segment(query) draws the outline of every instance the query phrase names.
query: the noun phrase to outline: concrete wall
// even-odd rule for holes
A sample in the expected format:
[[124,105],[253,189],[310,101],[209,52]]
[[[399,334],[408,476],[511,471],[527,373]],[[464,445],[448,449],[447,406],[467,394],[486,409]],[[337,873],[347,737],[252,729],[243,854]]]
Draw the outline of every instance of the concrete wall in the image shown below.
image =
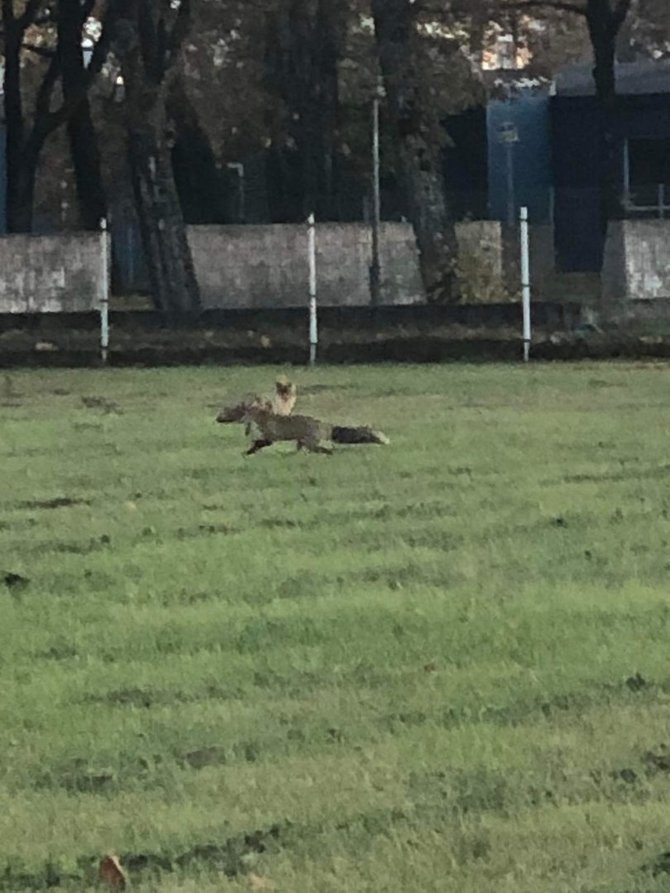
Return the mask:
[[[204,307],[275,307],[302,306],[307,302],[308,279],[307,231],[304,225],[201,226],[189,227],[188,234]],[[370,303],[369,270],[371,250],[370,228],[363,224],[320,223],[316,228],[318,302],[322,306],[363,305]],[[383,299],[385,303],[404,304],[422,301],[423,297],[417,257],[411,226],[393,223],[382,223],[380,233],[380,253],[383,281]]]
[[[188,235],[205,308],[303,307],[307,300],[308,268],[306,227],[301,225],[250,225],[242,226],[189,226]],[[83,311],[97,307],[104,289],[101,277],[101,242],[98,234],[74,233],[48,236],[9,236],[0,238],[0,312],[36,312]],[[371,236],[369,225],[325,223],[316,225],[318,299],[320,306],[368,306],[370,302],[369,275]],[[477,221],[456,225],[460,251],[459,262],[466,300],[475,304],[505,301],[503,234],[499,222]],[[424,301],[416,244],[410,224],[382,223],[380,231],[380,249],[382,273],[382,302],[388,305],[416,304]]]
[[9,313],[86,311],[97,307],[103,294],[101,238],[99,234],[78,232],[48,236],[18,235],[0,237],[0,311]]
[[[282,224],[245,226],[194,226],[189,228],[189,239],[204,306],[209,307],[278,307],[303,306],[307,298],[308,265],[306,226]],[[362,306],[370,303],[369,270],[371,251],[370,226],[363,224],[320,223],[316,228],[318,301],[321,306]],[[459,266],[464,279],[467,299],[480,302],[503,300],[503,254],[501,228],[498,222],[476,221],[456,225],[460,251]],[[380,230],[380,251],[383,303],[393,305],[419,303],[424,300],[416,246],[411,225],[400,223],[382,223]]]
[[458,268],[460,275],[464,301],[468,303],[498,303],[509,298],[505,285],[505,252],[503,228],[498,221],[473,221],[456,224],[456,232],[459,250]]
[[629,220],[610,224],[606,243],[602,277],[602,302],[604,312],[609,307],[616,309],[627,302],[633,300],[665,299],[670,298],[670,220]]

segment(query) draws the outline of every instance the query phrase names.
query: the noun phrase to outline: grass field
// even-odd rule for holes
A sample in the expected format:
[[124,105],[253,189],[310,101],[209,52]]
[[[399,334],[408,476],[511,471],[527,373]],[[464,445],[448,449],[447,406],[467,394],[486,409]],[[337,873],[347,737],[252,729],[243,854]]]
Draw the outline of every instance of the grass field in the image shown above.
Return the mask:
[[389,447],[340,447],[333,457],[299,454],[282,444],[245,460],[242,428],[214,425],[213,416],[226,395],[270,385],[276,369],[193,369],[15,372],[0,384],[0,891],[47,887],[86,891],[104,852],[118,852],[136,889],[206,893],[234,890],[494,893],[660,893],[670,885],[670,719],[670,417],[667,365],[585,365],[532,367],[472,366],[299,369],[302,410],[333,421],[374,423],[392,437]]

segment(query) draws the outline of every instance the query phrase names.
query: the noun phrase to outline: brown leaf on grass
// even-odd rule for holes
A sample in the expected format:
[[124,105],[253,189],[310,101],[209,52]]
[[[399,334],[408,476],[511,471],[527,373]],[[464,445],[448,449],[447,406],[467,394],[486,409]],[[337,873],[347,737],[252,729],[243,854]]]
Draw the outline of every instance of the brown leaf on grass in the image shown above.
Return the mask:
[[101,861],[99,869],[99,880],[114,890],[123,890],[127,888],[128,882],[125,874],[116,855],[109,854]]
[[264,891],[275,890],[275,884],[271,879],[251,873],[248,877],[251,890]]

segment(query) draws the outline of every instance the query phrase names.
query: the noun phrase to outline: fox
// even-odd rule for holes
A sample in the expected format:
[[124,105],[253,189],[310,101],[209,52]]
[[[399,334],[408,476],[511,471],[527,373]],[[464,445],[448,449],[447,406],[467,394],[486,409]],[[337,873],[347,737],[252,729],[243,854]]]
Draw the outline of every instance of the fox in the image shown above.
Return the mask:
[[246,395],[233,404],[224,406],[217,415],[216,421],[220,423],[237,423],[242,421],[248,409],[252,407],[265,409],[279,416],[288,416],[293,412],[297,398],[297,389],[294,383],[282,376],[276,380],[274,394],[270,397],[263,397],[254,394]]
[[244,455],[252,455],[262,449],[278,441],[295,441],[299,452],[303,448],[310,452],[332,455],[332,447],[324,445],[330,438],[331,431],[329,426],[310,416],[298,415],[281,416],[273,413],[266,408],[255,406],[249,406],[244,419],[253,439],[251,445]]
[[[261,397],[257,395],[248,395],[234,404],[224,407],[215,418],[218,423],[245,423],[245,433],[248,437],[252,428],[248,412],[253,409],[259,409],[276,416],[285,417],[291,416],[297,400],[297,386],[284,376],[276,379],[273,397]],[[328,438],[332,443],[343,445],[372,444],[389,444],[389,439],[386,435],[367,426],[348,426],[334,425],[329,427]]]
[[295,441],[298,451],[305,449],[310,452],[332,455],[332,446],[324,444],[345,443],[367,443],[388,444],[389,440],[383,433],[367,428],[348,428],[327,424],[309,416],[301,415],[279,416],[261,407],[249,407],[246,416],[247,425],[253,437],[253,442],[244,455],[251,455],[278,441]]

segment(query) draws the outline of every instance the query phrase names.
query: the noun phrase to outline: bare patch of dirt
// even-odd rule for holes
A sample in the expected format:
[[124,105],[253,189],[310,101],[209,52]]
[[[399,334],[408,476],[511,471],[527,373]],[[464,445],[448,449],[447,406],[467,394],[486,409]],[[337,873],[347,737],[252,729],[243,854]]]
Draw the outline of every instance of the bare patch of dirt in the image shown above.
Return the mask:
[[122,414],[122,410],[120,406],[116,401],[108,400],[107,398],[94,396],[82,396],[81,399],[82,404],[87,408],[92,409],[100,409],[106,414]]
[[19,508],[40,509],[55,509],[80,505],[90,505],[90,501],[86,499],[63,496],[44,500],[30,500],[19,503]]
[[9,572],[0,572],[0,578],[6,587],[11,590],[19,591],[27,587],[30,581],[30,579],[11,571]]

